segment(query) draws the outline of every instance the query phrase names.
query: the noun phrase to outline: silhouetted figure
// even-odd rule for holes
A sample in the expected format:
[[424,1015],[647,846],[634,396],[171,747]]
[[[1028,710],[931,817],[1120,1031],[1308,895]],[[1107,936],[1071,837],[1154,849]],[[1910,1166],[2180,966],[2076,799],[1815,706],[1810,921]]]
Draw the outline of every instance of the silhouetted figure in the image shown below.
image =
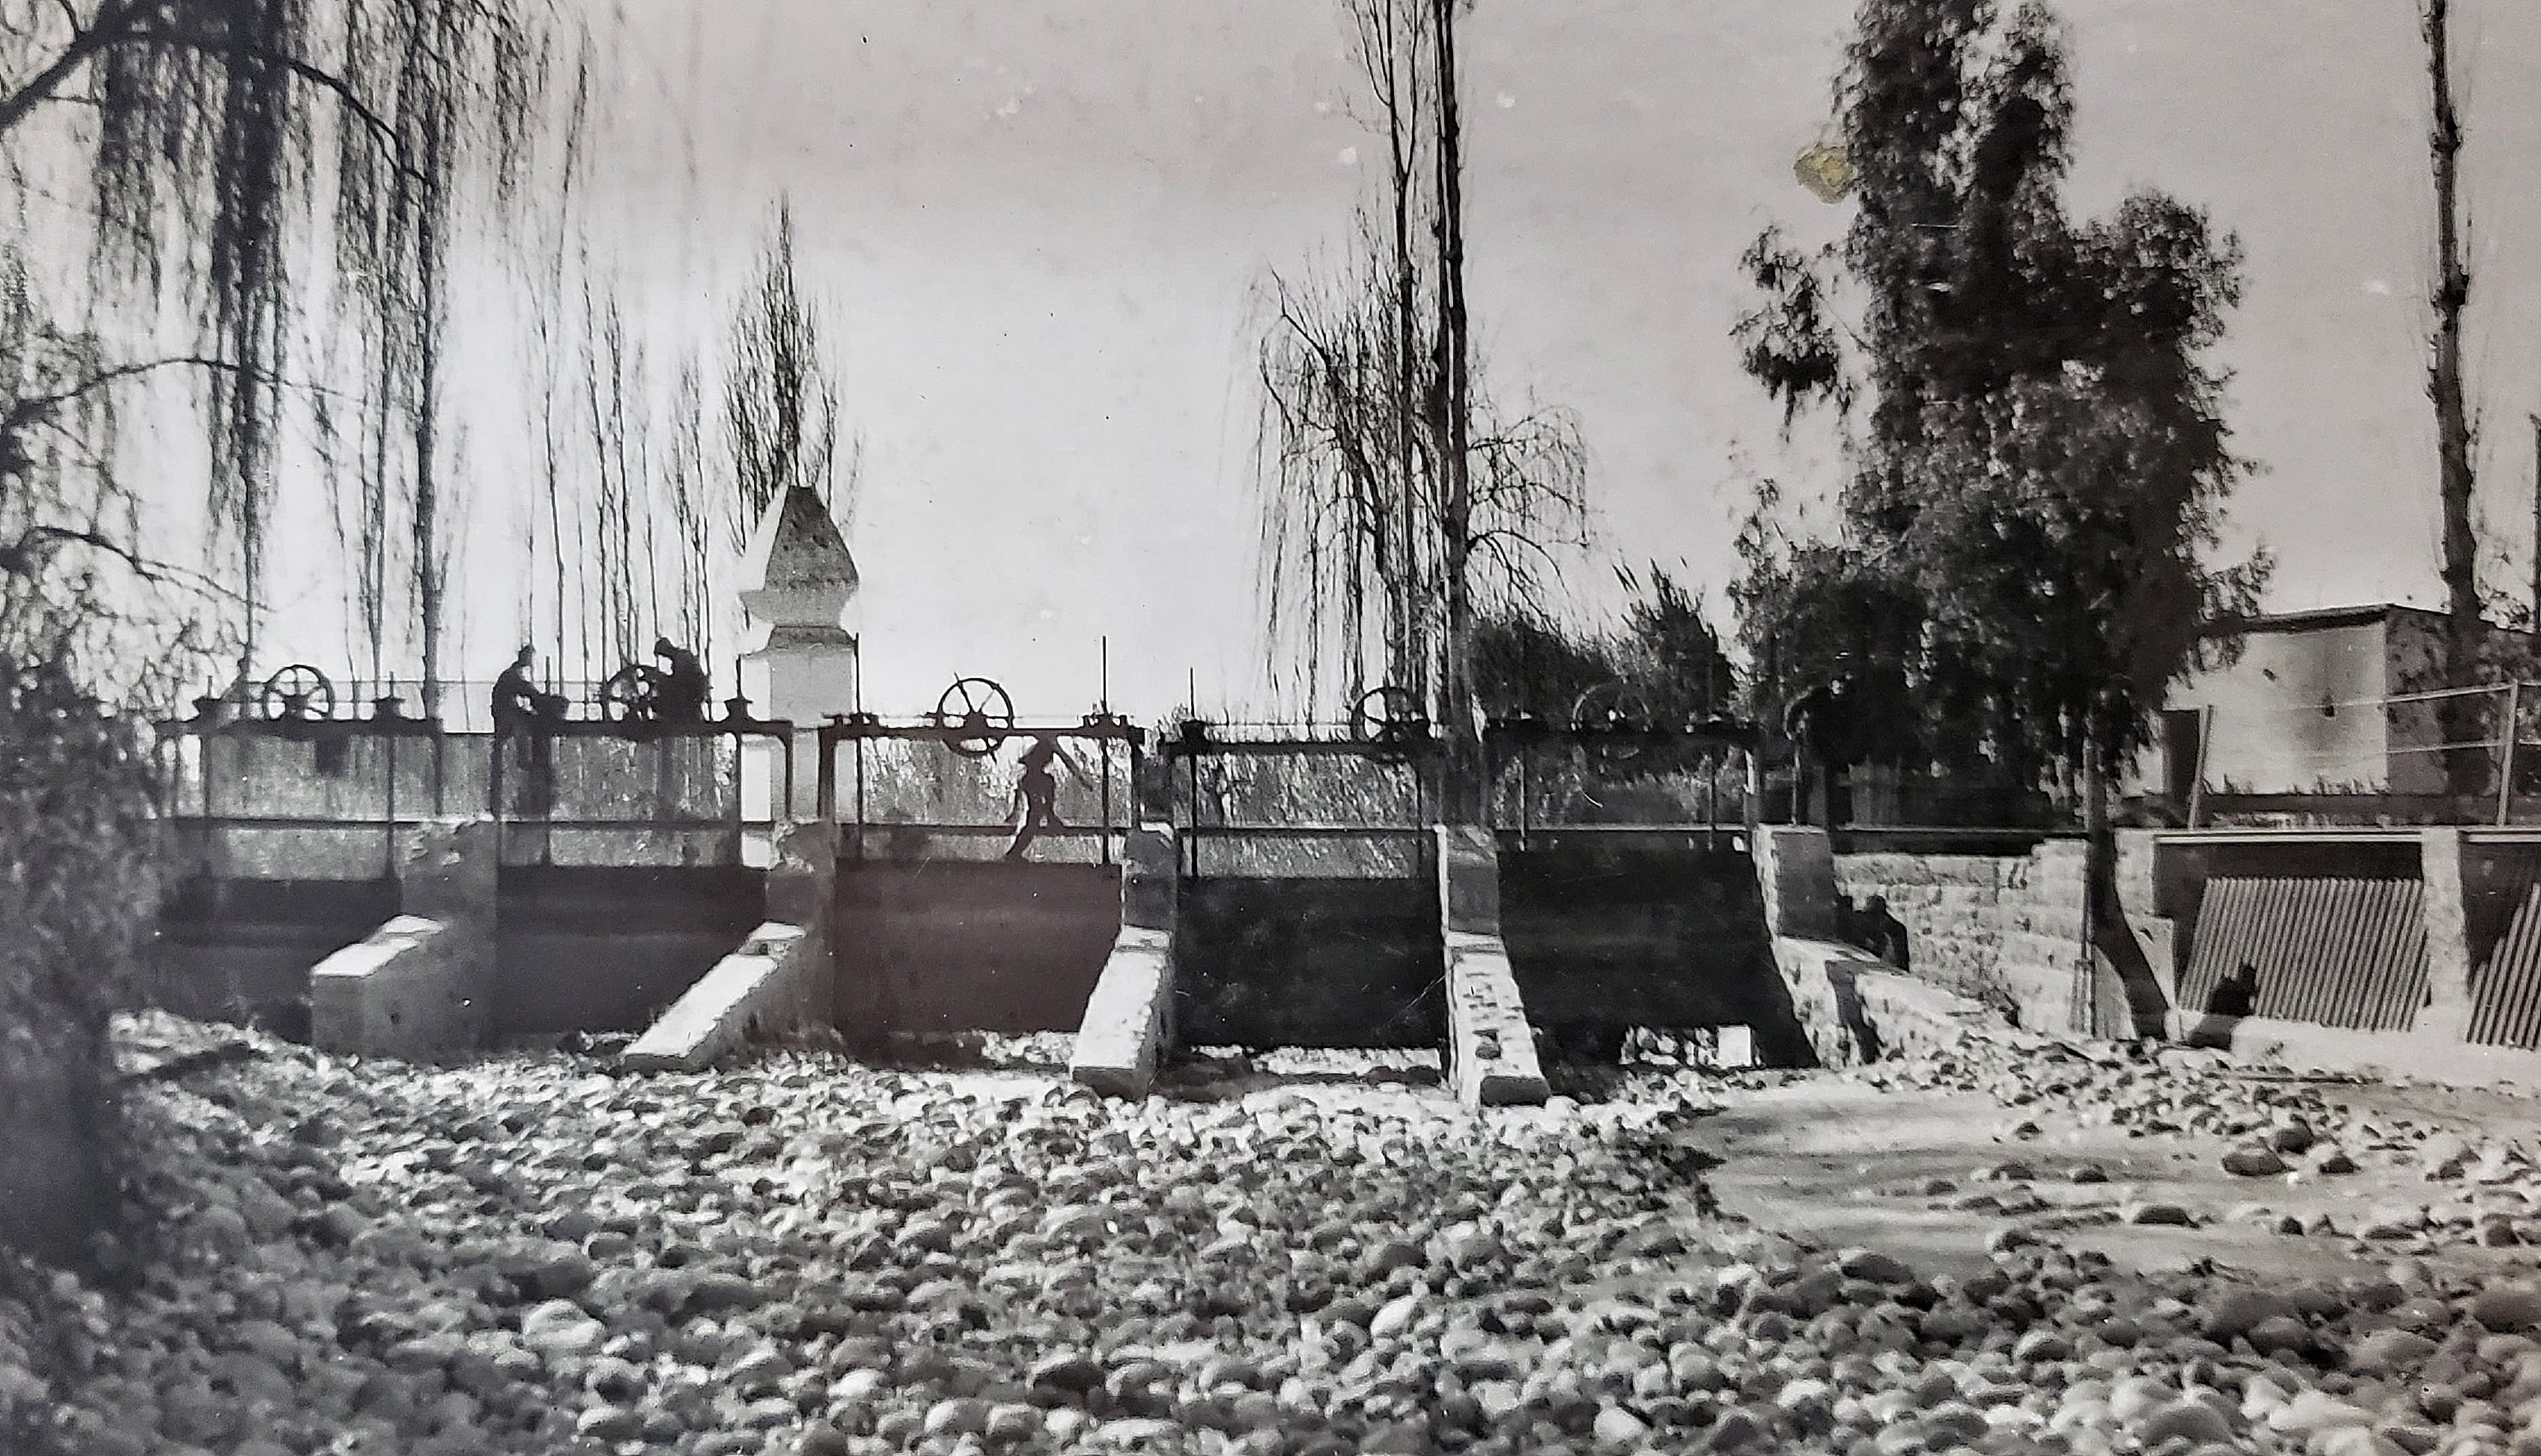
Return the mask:
[[1850,759],[1851,702],[1844,676],[1811,685],[1788,703],[1783,716],[1783,733],[1795,746],[1793,788],[1793,821],[1804,825],[1812,822],[1812,783],[1824,785],[1826,826],[1831,828],[1850,822],[1851,806],[1843,772]]
[[709,677],[695,655],[665,637],[659,637],[653,647],[653,654],[669,663],[656,682],[655,706],[658,721],[680,723],[701,722],[705,719],[711,689]]
[[517,761],[527,772],[522,794],[527,812],[542,812],[552,786],[551,729],[564,718],[565,699],[539,690],[531,676],[536,660],[535,648],[525,645],[492,686],[490,706],[498,757],[506,745],[519,743],[528,749]]
[[2209,1014],[2238,1018],[2254,1014],[2258,984],[2258,973],[2255,965],[2244,962],[2235,972],[2219,981],[2210,996],[2207,1010]]
[[1091,785],[1092,781],[1083,768],[1051,738],[1039,736],[1023,755],[1016,794],[1022,806],[1022,819],[1003,858],[1014,862],[1023,859],[1030,843],[1044,832],[1064,827],[1055,810],[1056,781],[1050,768],[1053,760],[1064,763],[1079,779]]
[[2228,1049],[2233,1029],[2240,1020],[2254,1014],[2258,989],[2258,972],[2256,966],[2246,962],[2217,983],[2208,997],[2204,1017],[2188,1038],[2190,1046]]
[[1911,970],[1908,928],[1891,910],[1884,896],[1872,896],[1859,921],[1862,948],[1903,973]]
[[541,692],[530,676],[535,663],[535,649],[525,645],[492,686],[490,706],[493,728],[498,735],[508,736],[534,730],[541,713]]

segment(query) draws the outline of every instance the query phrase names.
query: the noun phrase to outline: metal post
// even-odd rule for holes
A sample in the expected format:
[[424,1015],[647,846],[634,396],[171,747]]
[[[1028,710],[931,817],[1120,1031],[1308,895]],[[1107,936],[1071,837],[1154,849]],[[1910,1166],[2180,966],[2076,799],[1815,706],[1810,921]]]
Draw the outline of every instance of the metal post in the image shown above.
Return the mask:
[[[797,735],[789,722],[786,732],[775,737],[773,741],[781,749],[784,766],[784,782],[786,817],[790,820],[791,806],[798,787]],[[776,817],[771,811],[771,826]],[[736,800],[740,792],[736,782]],[[737,779],[739,770],[736,764]]]
[[1519,844],[1522,851],[1530,846],[1531,813],[1531,785],[1529,767],[1532,755],[1527,745],[1521,743],[1517,750],[1519,813]]
[[[747,839],[746,817],[742,788],[744,777],[743,764],[750,740],[744,731],[728,730],[734,749],[734,775],[731,781],[730,824],[733,864],[738,865],[744,862],[743,850]],[[702,739],[684,740],[702,743],[707,749],[711,759],[720,760],[713,746],[720,734]],[[771,815],[770,831],[771,852],[775,832],[775,816]],[[790,783],[787,798],[787,814],[791,813]]]
[[860,863],[864,857],[864,833],[867,809],[867,797],[865,752],[865,741],[860,731],[853,740],[854,746],[855,781],[854,861]]
[[819,817],[825,821],[835,821],[836,817],[836,788],[835,766],[835,741],[826,729],[816,730],[816,800]]
[[397,768],[396,736],[393,731],[385,738],[387,763],[385,808],[386,812],[386,825],[384,835],[384,878],[393,878],[395,874]]
[[1704,757],[1705,776],[1706,823],[1706,851],[1715,847],[1717,836],[1716,791],[1717,763],[1714,757],[1708,753]]
[[2502,731],[2502,759],[2497,821],[2499,827],[2509,825],[2518,733],[2517,729],[2520,684],[2517,680],[2508,685],[2505,709]]
[[2201,727],[2196,758],[2196,775],[2192,787],[2188,812],[2188,827],[2193,830],[2202,827],[2207,770],[2210,757],[2215,711],[2214,704],[2210,703],[2202,708]]

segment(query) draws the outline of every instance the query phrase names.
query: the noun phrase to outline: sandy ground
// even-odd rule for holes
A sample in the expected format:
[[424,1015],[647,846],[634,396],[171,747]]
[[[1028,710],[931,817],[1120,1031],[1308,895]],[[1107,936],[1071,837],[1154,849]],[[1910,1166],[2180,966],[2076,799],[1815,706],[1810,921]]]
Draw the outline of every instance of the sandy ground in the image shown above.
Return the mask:
[[[2353,1175],[2238,1178],[2219,1165],[2226,1141],[2189,1133],[2137,1136],[2065,1108],[2021,1107],[2016,1116],[2038,1127],[2035,1136],[2009,1135],[2014,1112],[1989,1093],[1874,1086],[1853,1075],[1812,1072],[1725,1082],[1718,1113],[1702,1121],[1690,1140],[1720,1161],[1706,1176],[1723,1208],[1805,1243],[1877,1247],[1931,1270],[1964,1272],[1988,1264],[1987,1241],[2010,1226],[2052,1228],[2069,1216],[2104,1217],[2134,1203],[2174,1202],[2196,1217],[2196,1227],[2087,1224],[2059,1231],[2058,1243],[2106,1253],[2120,1268],[2158,1274],[2211,1265],[2261,1282],[2339,1277],[2376,1271],[2398,1250],[2360,1247],[2348,1238],[2277,1234],[2273,1215],[2329,1216],[2336,1228],[2353,1230],[2380,1207],[2440,1198],[2414,1164],[2367,1158]],[[2541,1099],[2485,1090],[2307,1079],[2331,1104],[2366,1117],[2406,1117],[2461,1129],[2468,1135],[2541,1143]],[[2039,1175],[2023,1181],[2044,1207],[2021,1215],[1951,1206],[1965,1197],[2004,1194],[2007,1184],[1983,1175],[2016,1160]],[[2432,1251],[2449,1265],[2502,1276],[2541,1264],[2541,1249],[2454,1246]],[[2096,1170],[2106,1182],[2073,1183],[2076,1170]],[[2247,1079],[2262,1084],[2284,1080],[2255,1072]]]

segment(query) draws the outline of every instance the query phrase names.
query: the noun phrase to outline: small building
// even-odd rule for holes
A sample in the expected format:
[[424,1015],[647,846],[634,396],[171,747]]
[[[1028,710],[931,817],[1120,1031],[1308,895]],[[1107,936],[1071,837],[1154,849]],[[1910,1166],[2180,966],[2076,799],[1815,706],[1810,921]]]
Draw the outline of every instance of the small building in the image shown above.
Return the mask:
[[[2258,616],[2209,628],[2208,638],[2237,638],[2238,652],[2228,663],[2194,672],[2171,691],[2160,717],[2156,749],[2143,764],[2142,787],[2185,807],[2202,783],[2205,794],[2240,796],[2442,795],[2446,788],[2439,704],[2445,615],[2396,603]],[[2480,698],[2481,737],[2493,737],[2500,690]]]

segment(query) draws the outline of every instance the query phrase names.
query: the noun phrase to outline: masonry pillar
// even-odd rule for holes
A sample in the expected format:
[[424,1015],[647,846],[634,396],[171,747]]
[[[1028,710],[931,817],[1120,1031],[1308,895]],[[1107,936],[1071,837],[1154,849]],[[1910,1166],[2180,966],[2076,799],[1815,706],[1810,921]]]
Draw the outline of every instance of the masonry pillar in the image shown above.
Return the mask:
[[1127,837],[1122,883],[1122,927],[1086,1008],[1069,1061],[1072,1079],[1107,1096],[1134,1098],[1146,1096],[1158,1068],[1174,1046],[1175,992],[1174,931],[1177,921],[1180,854],[1169,826],[1144,823]]
[[[842,536],[817,491],[797,484],[771,506],[753,537],[744,579],[757,583],[740,594],[753,627],[765,630],[764,642],[742,658],[742,687],[759,716],[794,722],[795,789],[791,804],[772,806],[771,819],[807,822],[817,817],[817,730],[828,716],[857,709],[859,639],[851,627],[859,582],[857,568]],[[762,766],[745,769],[744,793],[751,804],[769,803],[780,790]]]
[[1436,826],[1438,890],[1449,1007],[1448,1075],[1460,1101],[1467,1106],[1543,1104],[1550,1094],[1501,933],[1495,841],[1489,832],[1473,826]]
[[2422,919],[2426,937],[2429,1003],[2419,1011],[2411,1030],[2429,1041],[2455,1043],[2467,1041],[2472,1014],[2470,954],[2464,885],[2461,829],[2442,827],[2422,830]]
[[496,823],[486,816],[430,820],[396,831],[395,867],[401,914],[430,921],[440,927],[434,938],[436,964],[444,969],[446,1008],[433,1027],[418,1034],[423,1042],[456,1051],[484,1047],[493,1031],[492,1005],[497,956],[499,845]]
[[1828,940],[1834,939],[1836,891],[1831,835],[1820,828],[1762,826],[1755,831],[1752,845],[1770,933],[1778,937]]
[[777,837],[774,857],[764,881],[764,919],[803,929],[810,944],[803,951],[817,969],[799,1009],[802,1020],[835,1025],[836,1004],[836,973],[831,928],[835,900],[835,867],[838,833],[836,825],[818,821],[785,827]]

